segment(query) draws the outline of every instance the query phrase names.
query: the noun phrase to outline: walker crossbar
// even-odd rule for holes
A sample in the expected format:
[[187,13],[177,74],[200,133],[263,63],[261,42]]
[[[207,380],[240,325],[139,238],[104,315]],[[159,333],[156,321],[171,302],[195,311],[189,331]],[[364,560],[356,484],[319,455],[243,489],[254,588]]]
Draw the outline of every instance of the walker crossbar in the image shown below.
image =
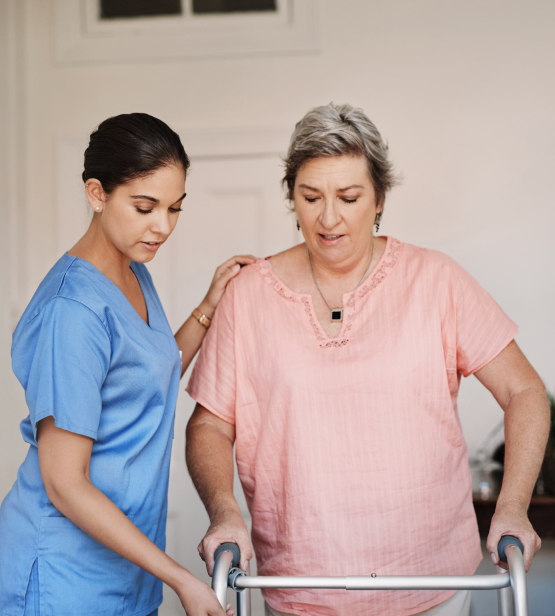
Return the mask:
[[226,590],[228,586],[237,592],[237,616],[250,616],[250,589],[255,588],[266,589],[271,588],[369,590],[477,590],[498,589],[499,616],[528,616],[526,578],[524,562],[522,554],[523,546],[517,538],[505,536],[500,543],[499,551],[500,557],[505,557],[509,568],[509,573],[498,567],[498,574],[490,575],[458,576],[379,576],[375,574],[368,576],[357,576],[335,577],[252,576],[234,566],[239,562],[238,549],[225,543],[216,551],[212,586],[223,608],[226,603]]
[[246,588],[258,588],[262,589],[273,588],[366,590],[440,590],[463,589],[476,590],[505,588],[511,585],[509,573],[498,575],[468,576],[381,576],[313,577],[285,577],[263,576],[258,577],[241,575],[236,578],[233,585],[228,586],[234,590],[240,590]]

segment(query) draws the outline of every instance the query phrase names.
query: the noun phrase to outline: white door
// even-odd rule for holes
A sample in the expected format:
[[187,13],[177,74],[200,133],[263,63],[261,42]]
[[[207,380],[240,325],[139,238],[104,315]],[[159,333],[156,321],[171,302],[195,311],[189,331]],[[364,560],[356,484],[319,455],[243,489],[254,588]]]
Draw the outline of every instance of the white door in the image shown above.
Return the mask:
[[[267,256],[283,250],[297,242],[295,218],[287,209],[280,183],[283,169],[279,155],[250,157],[207,159],[194,162],[186,187],[187,194],[176,230],[149,267],[174,332],[200,302],[206,292],[216,266],[235,254],[253,254],[257,256]],[[167,552],[203,580],[209,581],[196,549],[208,526],[208,518],[186,470],[184,459],[184,433],[186,424],[195,404],[184,390],[191,369],[182,380],[182,388],[178,401],[170,479],[167,539]],[[165,600],[160,612],[164,616],[183,613],[176,595],[166,587]],[[239,482],[236,475],[235,491],[245,519],[250,523],[250,518]],[[262,613],[262,602],[260,593],[253,593],[253,614]]]

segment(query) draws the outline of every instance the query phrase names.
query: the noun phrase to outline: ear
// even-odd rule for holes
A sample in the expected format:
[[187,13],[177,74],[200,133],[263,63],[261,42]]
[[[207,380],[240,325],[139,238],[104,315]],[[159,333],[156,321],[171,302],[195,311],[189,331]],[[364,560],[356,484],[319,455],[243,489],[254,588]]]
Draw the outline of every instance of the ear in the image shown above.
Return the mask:
[[105,193],[99,180],[93,178],[88,180],[85,185],[86,194],[90,205],[94,213],[101,213],[104,208],[106,198]]

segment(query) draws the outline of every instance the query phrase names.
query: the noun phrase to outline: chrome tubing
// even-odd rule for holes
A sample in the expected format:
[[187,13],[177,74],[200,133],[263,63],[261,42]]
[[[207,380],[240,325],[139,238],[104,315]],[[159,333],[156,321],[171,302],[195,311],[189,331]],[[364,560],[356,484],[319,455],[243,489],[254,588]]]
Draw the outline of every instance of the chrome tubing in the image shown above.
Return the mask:
[[224,610],[225,612],[226,604],[226,594],[228,583],[228,576],[233,560],[233,554],[228,551],[222,551],[215,560],[211,586],[217,597],[219,602]]
[[505,553],[507,557],[507,561],[509,568],[509,572],[513,594],[514,604],[514,610],[515,616],[528,616],[528,604],[526,580],[526,573],[523,555],[517,545],[510,544],[505,547]]
[[509,573],[498,567],[496,575],[464,576],[378,576],[374,574],[366,576],[329,577],[253,576],[231,566],[239,563],[240,555],[236,544],[228,543],[221,545],[216,552],[212,586],[222,607],[226,607],[226,590],[228,586],[237,592],[237,616],[250,616],[251,608],[250,588],[329,589],[362,590],[472,590],[498,589],[499,616],[528,616],[528,608],[525,565],[522,553],[523,547],[516,537],[505,537],[500,543],[499,552],[500,558],[505,557],[509,568]]
[[[236,616],[251,616],[251,588],[246,588],[240,590],[236,588]],[[245,577],[250,575],[250,562],[247,568],[246,575],[242,575],[237,577]]]
[[471,576],[374,576],[320,577],[240,576],[235,581],[236,589],[257,588],[293,588],[363,590],[453,590],[466,589],[470,590],[499,589],[509,587],[512,582],[507,572],[495,575]]
[[[509,587],[505,587],[507,588],[497,589],[498,605],[498,616],[514,616],[513,601],[512,589]],[[497,565],[496,569],[498,574],[502,574],[506,571]]]

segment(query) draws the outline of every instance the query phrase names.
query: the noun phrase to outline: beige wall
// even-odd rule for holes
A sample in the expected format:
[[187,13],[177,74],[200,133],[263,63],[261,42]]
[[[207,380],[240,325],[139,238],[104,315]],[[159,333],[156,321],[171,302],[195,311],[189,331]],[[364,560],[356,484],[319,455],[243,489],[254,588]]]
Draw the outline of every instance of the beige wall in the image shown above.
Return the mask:
[[24,307],[23,285],[25,277],[26,251],[23,229],[24,211],[24,194],[23,189],[25,158],[25,139],[22,131],[24,111],[22,101],[22,89],[25,83],[21,53],[24,41],[17,35],[23,31],[21,6],[14,0],[1,0],[0,5],[0,214],[2,237],[0,246],[0,407],[0,500],[5,495],[15,480],[18,467],[26,452],[26,447],[19,434],[19,423],[26,413],[25,408],[24,392],[11,371],[10,358],[11,334]]
[[[382,231],[403,240],[443,250],[453,256],[485,286],[520,327],[518,341],[550,388],[555,388],[553,351],[555,306],[553,230],[555,226],[554,189],[555,129],[553,65],[555,4],[551,0],[519,1],[479,0],[463,3],[441,0],[320,1],[320,52],[302,54],[59,65],[53,61],[53,2],[46,0],[1,0],[1,10],[15,13],[2,23],[0,60],[2,83],[20,63],[8,92],[2,92],[1,142],[12,123],[19,121],[16,142],[0,151],[2,226],[20,238],[9,245],[2,243],[2,289],[12,289],[9,299],[2,293],[0,368],[2,388],[0,451],[0,498],[8,491],[24,453],[16,427],[27,411],[9,369],[9,330],[44,275],[57,258],[57,188],[56,145],[61,136],[86,136],[97,123],[110,115],[138,110],[153,113],[181,130],[291,128],[304,112],[316,104],[348,101],[364,109],[389,141],[392,157],[405,177],[404,184],[393,192],[387,204]],[[460,402],[461,420],[472,451],[501,416],[494,402],[472,379],[463,386]],[[19,44],[18,59],[11,58],[7,45]],[[7,117],[3,100],[11,95],[11,115]],[[4,35],[6,28],[15,28],[17,42]],[[17,161],[17,175],[6,173]],[[16,11],[25,21],[18,24]]]

